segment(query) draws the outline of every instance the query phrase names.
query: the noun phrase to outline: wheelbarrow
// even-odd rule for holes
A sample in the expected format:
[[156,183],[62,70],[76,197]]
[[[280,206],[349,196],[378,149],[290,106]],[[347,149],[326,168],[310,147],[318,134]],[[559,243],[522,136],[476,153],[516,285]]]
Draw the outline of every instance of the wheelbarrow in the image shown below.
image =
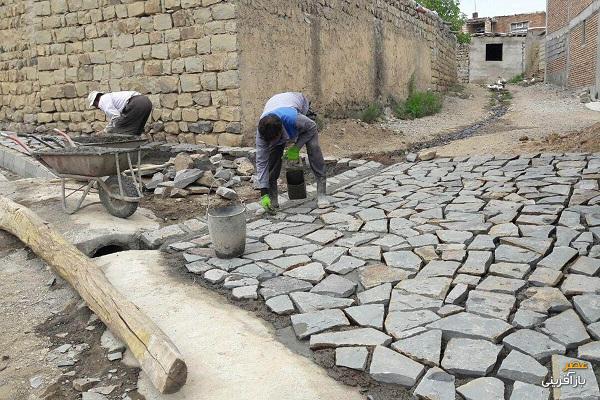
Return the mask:
[[[110,214],[122,218],[130,217],[137,209],[142,196],[142,183],[139,171],[141,163],[142,151],[139,147],[135,148],[116,148],[85,146],[58,148],[51,148],[43,150],[33,151],[15,136],[0,132],[1,135],[15,141],[31,155],[57,174],[61,179],[61,191],[63,208],[68,214],[72,214],[83,208],[99,202],[90,203],[83,205],[84,200],[90,192],[97,190],[101,203]],[[82,192],[81,196],[74,207],[69,207],[66,200],[77,192]],[[73,180],[84,183],[76,188],[66,188],[66,180]]]

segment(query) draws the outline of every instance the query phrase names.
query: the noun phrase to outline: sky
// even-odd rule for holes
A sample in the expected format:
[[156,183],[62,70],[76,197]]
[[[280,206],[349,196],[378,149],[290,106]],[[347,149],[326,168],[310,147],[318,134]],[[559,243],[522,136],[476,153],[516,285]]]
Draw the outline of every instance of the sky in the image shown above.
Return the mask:
[[462,12],[466,14],[468,18],[472,18],[472,14],[475,10],[475,2],[477,5],[477,10],[479,13],[479,17],[488,17],[504,15],[508,15],[538,11],[545,11],[546,7],[546,0],[460,0],[460,5]]

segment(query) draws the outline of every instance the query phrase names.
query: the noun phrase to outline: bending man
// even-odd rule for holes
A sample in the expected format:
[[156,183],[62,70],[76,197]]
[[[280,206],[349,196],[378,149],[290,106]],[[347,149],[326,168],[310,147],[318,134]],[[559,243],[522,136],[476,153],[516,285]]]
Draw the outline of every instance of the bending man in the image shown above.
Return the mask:
[[256,140],[256,158],[258,185],[261,191],[261,204],[265,210],[270,211],[278,207],[278,192],[277,181],[281,172],[284,151],[287,143],[294,143],[285,153],[285,158],[289,161],[299,161],[299,150],[306,145],[309,161],[317,183],[317,199],[319,207],[326,207],[328,203],[326,199],[326,170],[322,152],[319,145],[317,124],[305,115],[309,112],[309,101],[303,94],[295,92],[276,94],[266,104],[258,125]]
[[140,135],[144,132],[144,127],[152,111],[152,103],[148,98],[135,91],[124,91],[109,93],[105,93],[94,91],[88,95],[89,106],[101,109],[106,115],[109,122],[107,128],[105,129],[106,133],[125,135]]

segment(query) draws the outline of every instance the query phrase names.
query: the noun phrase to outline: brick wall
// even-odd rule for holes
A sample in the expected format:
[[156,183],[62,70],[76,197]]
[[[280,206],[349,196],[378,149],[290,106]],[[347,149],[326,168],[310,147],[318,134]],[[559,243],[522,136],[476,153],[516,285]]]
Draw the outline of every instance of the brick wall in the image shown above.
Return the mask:
[[585,43],[583,32],[583,23],[581,23],[571,30],[569,40],[569,55],[570,59],[568,75],[568,87],[575,88],[588,87],[596,84],[596,73],[598,50],[598,13],[595,13],[592,17],[586,20],[585,25]]
[[511,24],[521,22],[529,22],[529,28],[540,27],[546,27],[546,12],[536,12],[538,13],[522,14],[507,16],[502,16],[496,17],[497,22],[494,25],[494,33],[511,33]]
[[569,17],[571,19],[577,16],[589,6],[597,0],[570,0],[570,4]]
[[547,32],[550,33],[557,31],[564,27],[568,26],[569,20],[569,2],[572,0],[548,0],[547,3]]

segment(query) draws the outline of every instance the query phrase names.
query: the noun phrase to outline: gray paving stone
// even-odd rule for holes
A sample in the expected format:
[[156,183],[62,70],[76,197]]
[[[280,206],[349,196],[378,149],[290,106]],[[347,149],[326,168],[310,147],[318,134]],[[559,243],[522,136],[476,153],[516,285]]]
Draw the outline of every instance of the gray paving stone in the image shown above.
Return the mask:
[[301,313],[307,313],[326,309],[341,308],[352,306],[354,303],[354,299],[339,298],[307,292],[295,292],[288,295]]
[[477,290],[472,290],[469,293],[466,303],[466,309],[468,312],[481,315],[485,317],[491,317],[501,319],[507,321],[510,314],[516,304],[516,300],[515,296],[501,293],[489,292]]
[[509,349],[514,350],[518,350],[523,353],[527,354],[539,361],[546,359],[553,354],[564,354],[566,350],[565,346],[552,340],[547,336],[539,332],[528,329],[520,329],[504,338],[503,341],[504,345]]
[[519,225],[519,229],[523,237],[534,237],[543,239],[549,237],[551,233],[555,230],[555,226],[548,226],[526,225]]
[[469,251],[467,259],[459,270],[459,272],[464,274],[481,275],[485,274],[492,262],[493,257],[492,252],[486,251]]
[[576,237],[580,235],[580,232],[570,228],[564,227],[556,227],[556,239],[555,246],[569,246]]
[[514,246],[522,248],[544,255],[548,252],[552,245],[552,239],[547,239],[527,237],[506,237],[500,239],[500,243]]
[[341,310],[335,309],[330,309],[301,314],[296,314],[291,316],[291,320],[292,326],[296,335],[299,339],[303,339],[309,336],[332,328],[350,325],[349,321]]
[[327,267],[326,270],[331,273],[336,273],[342,275],[344,275],[366,264],[365,260],[358,259],[354,257],[346,256],[342,256],[337,262]]
[[592,276],[596,275],[600,269],[600,260],[593,258],[583,256],[585,257],[578,257],[575,261],[569,268],[569,272],[572,272]]
[[390,301],[390,296],[392,288],[391,283],[386,283],[364,291],[357,294],[358,304],[362,305],[367,304],[380,304],[387,305]]
[[215,257],[208,260],[207,263],[212,265],[217,268],[221,269],[228,272],[241,266],[251,263],[252,261],[239,258],[227,259],[220,259]]
[[230,274],[220,269],[212,269],[210,270],[205,272],[203,276],[204,280],[208,281],[210,283],[215,284],[220,283]]
[[263,251],[255,253],[249,254],[244,255],[245,258],[256,261],[269,261],[283,255],[283,252],[280,250],[270,250],[268,251]]
[[381,304],[371,304],[369,305],[364,305],[349,307],[344,310],[351,321],[362,327],[372,327],[378,329],[383,329],[383,324],[385,312],[385,307]]
[[322,249],[323,247],[319,245],[313,244],[310,244],[306,245],[289,248],[285,250],[285,255],[305,255],[310,256],[315,252]]
[[193,273],[199,275],[201,275],[215,267],[203,261],[194,261],[196,262],[189,263],[185,265],[186,268],[188,272]]
[[489,229],[489,235],[494,237],[498,237],[519,236],[519,229],[515,224],[511,223],[506,223],[502,224],[495,225]]
[[545,314],[559,312],[571,308],[571,304],[559,289],[546,287],[542,287],[540,288],[530,288],[525,291],[525,295],[526,299],[522,300],[520,304],[521,309],[529,310]]
[[378,246],[362,246],[360,247],[355,247],[350,249],[349,251],[351,255],[357,258],[365,260],[370,260],[381,261],[381,248]]
[[294,268],[283,273],[283,275],[299,279],[315,284],[321,281],[326,275],[322,265],[319,263],[312,263]]
[[250,286],[258,286],[260,282],[256,279],[242,276],[231,274],[224,279],[223,287],[227,289],[231,289],[239,287]]
[[258,299],[258,285],[249,285],[245,286],[237,287],[233,288],[231,293],[233,298],[238,300],[251,299]]
[[310,339],[310,348],[315,350],[327,348],[332,348],[344,346],[387,346],[392,342],[392,338],[380,331],[373,328],[360,328],[343,331],[324,333],[312,335]]
[[370,208],[359,212],[357,215],[360,218],[364,221],[368,221],[385,219],[386,215],[384,211],[380,209],[376,208]]
[[296,255],[292,256],[282,257],[269,261],[274,265],[284,270],[288,270],[292,269],[311,263],[311,258],[305,255]]
[[439,242],[438,238],[434,235],[429,233],[430,234],[425,234],[416,236],[408,237],[407,240],[410,245],[414,247],[419,247],[433,245],[437,245]]
[[578,349],[578,355],[577,353],[578,358],[590,361],[596,362],[600,361],[600,341],[594,341],[596,342],[591,342],[581,346]]
[[335,352],[336,366],[344,367],[362,371],[366,369],[368,355],[369,355],[367,347],[338,347]]
[[386,219],[381,220],[368,221],[362,226],[361,231],[366,232],[388,233],[388,220]]
[[450,304],[459,304],[463,302],[467,298],[469,291],[469,287],[464,284],[457,284],[450,292],[445,299],[445,303]]
[[559,271],[563,269],[565,265],[575,257],[578,253],[578,251],[572,248],[568,247],[554,247],[553,251],[547,256],[540,261],[539,260],[538,266],[544,267],[552,269]]
[[439,316],[443,318],[452,315],[459,313],[464,311],[464,307],[463,307],[456,305],[446,304],[437,310],[436,312]]
[[323,226],[319,224],[301,224],[299,225],[290,226],[283,229],[278,233],[297,237],[301,237],[317,230]]
[[502,244],[496,248],[495,253],[495,261],[498,262],[518,263],[522,263],[529,264],[535,262],[541,258],[539,254],[519,247]]
[[264,238],[265,243],[273,250],[283,250],[288,248],[300,246],[305,245],[310,243],[303,239],[288,235],[276,233],[268,235]]
[[554,399],[561,400],[590,400],[600,398],[600,391],[596,377],[592,368],[582,369],[576,371],[564,371],[566,364],[574,362],[580,362],[580,360],[560,355],[552,355],[552,375],[555,380],[563,381],[563,377],[568,380],[568,372],[575,372],[576,376],[581,378],[586,382],[582,385],[563,385],[559,387],[555,387],[553,390]]
[[501,364],[497,374],[498,377],[517,381],[522,381],[527,383],[539,385],[543,383],[548,373],[548,369],[533,358],[516,350],[512,350]]
[[453,375],[449,374],[441,369],[435,367],[430,369],[429,369],[416,388],[414,392],[414,395],[421,399],[432,400],[455,400],[456,396],[455,391],[455,378]]
[[455,276],[456,270],[460,267],[460,263],[453,261],[449,261],[433,260],[428,263],[417,275],[417,279],[423,279],[433,277],[447,277],[451,278]]
[[391,294],[391,298],[389,302],[389,312],[398,311],[410,311],[423,310],[427,309],[435,312],[443,304],[442,300],[416,294],[405,294],[397,290],[393,290]]
[[550,394],[550,389],[518,381],[516,381],[513,386],[513,389],[511,395],[510,400],[549,400]]
[[520,328],[532,328],[537,326],[541,324],[547,317],[547,315],[533,311],[528,310],[524,309],[520,309],[515,312],[513,318],[512,323],[515,327]]
[[438,254],[434,246],[423,246],[425,247],[420,247],[416,248],[413,250],[416,255],[422,258],[426,262],[434,260],[439,259],[439,258]]
[[517,218],[516,222],[519,224],[542,225],[551,225],[555,223],[558,217],[557,215],[546,215],[548,214],[532,215],[522,214]]
[[322,229],[314,232],[304,237],[307,239],[320,244],[325,245],[338,239],[343,236],[343,233],[337,230],[327,229]]
[[468,246],[468,250],[476,250],[480,251],[491,250],[495,250],[496,245],[494,244],[495,239],[493,236],[487,235],[477,235]]
[[336,261],[343,255],[347,253],[348,249],[343,247],[327,247],[313,253],[312,258],[314,261],[318,261],[323,263],[324,265],[328,266],[332,264]]
[[540,331],[548,335],[553,340],[563,345],[568,349],[574,348],[591,340],[587,332],[585,327],[579,318],[576,312],[572,309],[568,309],[560,314],[547,319],[542,326]]
[[458,274],[454,279],[452,283],[454,285],[463,284],[467,285],[470,289],[476,287],[479,283],[482,277],[465,274]]
[[575,274],[569,274],[563,282],[561,286],[561,291],[567,296],[582,294],[600,294],[600,278],[596,277],[591,277],[583,275]]
[[441,365],[445,370],[453,374],[457,374],[469,376],[486,376],[493,369],[496,364],[499,353],[502,349],[502,345],[496,345],[485,340],[480,340],[461,338],[454,338],[449,340],[445,350]]
[[512,326],[504,321],[493,318],[488,318],[466,312],[456,314],[445,317],[426,326],[428,329],[438,329],[442,330],[445,339],[454,338],[460,338],[483,339],[491,341],[495,343],[499,341],[504,335],[512,329]]
[[381,246],[382,250],[387,252],[396,250],[403,246],[409,246],[405,239],[397,235],[391,234],[387,234],[372,242],[375,245]]
[[457,388],[457,392],[461,394],[466,400],[504,400],[504,383],[499,379],[491,377],[482,377],[473,380]]
[[441,349],[442,345],[442,332],[438,330],[430,330],[407,338],[401,339],[393,343],[391,347],[395,350],[419,362],[429,366],[439,366],[440,364]]
[[349,248],[353,247],[357,247],[369,242],[373,241],[374,239],[378,238],[378,235],[373,233],[364,233],[356,233],[350,236],[339,239],[336,243],[337,246],[345,247]]
[[413,387],[426,370],[424,366],[392,350],[378,345],[374,350],[369,372],[372,378],[379,382],[385,383],[396,384],[407,387]]
[[418,310],[416,311],[396,311],[388,313],[388,314],[385,320],[385,330],[394,337],[397,338],[404,332],[420,326],[424,326],[432,322],[441,319],[438,315],[429,310]]
[[464,231],[440,230],[436,230],[436,234],[442,243],[459,243],[464,244],[470,241],[473,236],[472,232]]
[[501,262],[490,265],[489,272],[490,274],[499,276],[501,277],[517,279],[523,279],[531,270],[530,264],[520,264]]
[[330,296],[335,297],[347,297],[351,296],[355,292],[357,284],[350,280],[334,274],[328,276],[313,288],[309,291],[312,293]]
[[438,277],[433,278],[417,279],[407,279],[402,281],[395,286],[396,289],[409,293],[417,294],[442,300],[445,299],[447,293],[450,287],[452,281],[450,278]]
[[359,280],[362,286],[366,289],[370,289],[385,283],[389,283],[394,284],[408,278],[410,274],[409,272],[396,268],[389,267],[383,264],[378,264],[374,265],[370,265],[359,268]]
[[276,277],[261,283],[260,295],[267,300],[273,297],[294,292],[303,291],[301,292],[312,290],[313,285],[308,282],[297,279],[295,278],[282,276],[280,277]]
[[518,279],[507,278],[495,276],[488,276],[477,286],[477,290],[489,291],[510,294],[515,294],[526,286],[526,282],[524,280]]
[[574,305],[575,309],[582,319],[588,324],[596,322],[600,320],[600,295],[588,294],[584,295],[574,296],[572,300]]
[[559,283],[563,276],[561,272],[553,269],[547,268],[537,267],[531,275],[529,276],[528,281],[531,285],[544,287],[547,286],[551,287],[555,286]]
[[383,253],[384,260],[388,266],[398,268],[405,269],[411,271],[418,271],[423,264],[423,260],[417,255],[410,251],[396,251],[394,252],[389,252]]
[[276,314],[281,315],[287,315],[291,314],[295,312],[295,308],[292,302],[289,297],[290,296],[284,295],[273,297],[267,300],[265,304],[269,309]]
[[600,340],[600,321],[595,323],[594,323],[587,326],[587,329],[593,338],[597,340]]

